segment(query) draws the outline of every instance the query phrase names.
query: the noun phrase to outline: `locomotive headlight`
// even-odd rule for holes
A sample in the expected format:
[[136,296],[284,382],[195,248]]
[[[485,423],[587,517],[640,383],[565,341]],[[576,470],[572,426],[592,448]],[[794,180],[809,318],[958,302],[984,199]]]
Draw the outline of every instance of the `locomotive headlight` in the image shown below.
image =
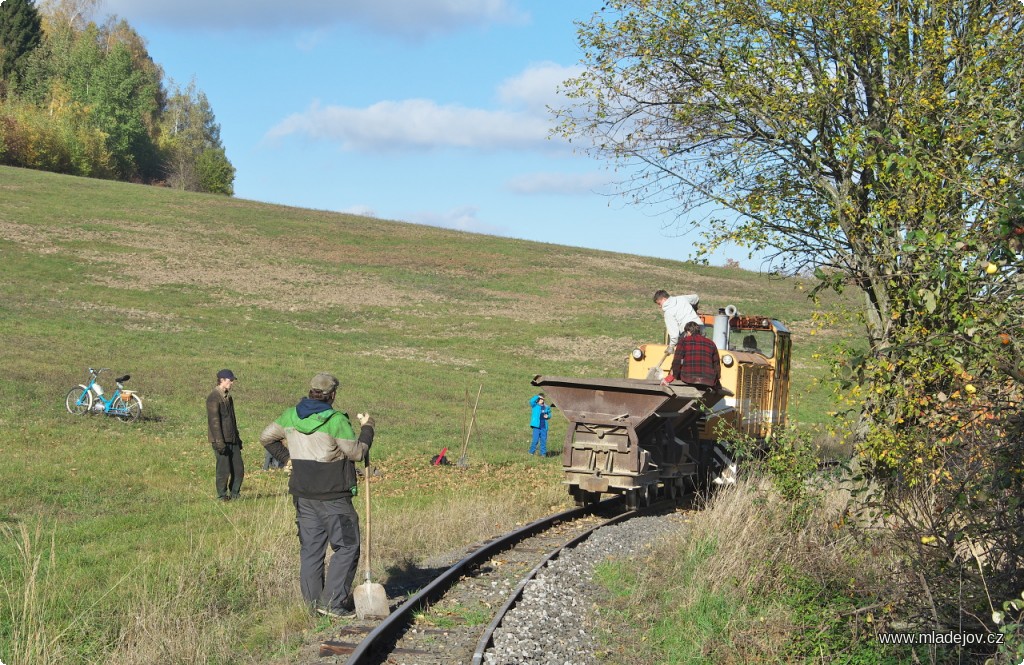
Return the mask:
[[731,367],[734,363],[734,357],[729,354],[725,354],[727,355],[722,356],[722,364],[727,367]]
[[635,348],[631,354],[633,359],[637,361],[643,360],[644,356],[645,356],[644,351],[640,348]]

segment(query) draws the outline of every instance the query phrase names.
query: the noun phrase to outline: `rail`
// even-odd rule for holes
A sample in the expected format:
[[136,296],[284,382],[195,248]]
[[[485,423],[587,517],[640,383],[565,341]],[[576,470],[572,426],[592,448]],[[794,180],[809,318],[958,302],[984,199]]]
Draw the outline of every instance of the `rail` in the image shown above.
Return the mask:
[[[374,658],[390,650],[390,646],[412,623],[416,612],[440,599],[462,576],[474,567],[523,540],[563,522],[571,521],[600,511],[612,509],[621,504],[621,499],[617,497],[593,505],[575,508],[540,519],[488,542],[453,565],[408,599],[379,624],[353,649],[346,663],[350,665],[366,665],[377,662]],[[506,603],[480,642],[489,641],[504,614],[521,596],[527,580],[524,580],[510,601]],[[581,541],[594,530],[611,522],[606,521],[569,542],[575,544]],[[529,580],[544,563],[556,556],[564,546],[546,558],[530,575]],[[611,518],[618,521],[634,514],[629,511]],[[489,646],[485,643],[482,649],[478,647],[480,654]]]
[[611,518],[578,535],[546,556],[520,583],[506,602],[500,609],[481,637],[474,652],[472,665],[482,665],[486,650],[493,644],[493,637],[495,632],[501,625],[508,612],[516,605],[522,597],[526,587],[548,563],[558,558],[563,551],[573,548],[591,536],[596,530],[625,520],[636,515],[638,511],[627,511]]

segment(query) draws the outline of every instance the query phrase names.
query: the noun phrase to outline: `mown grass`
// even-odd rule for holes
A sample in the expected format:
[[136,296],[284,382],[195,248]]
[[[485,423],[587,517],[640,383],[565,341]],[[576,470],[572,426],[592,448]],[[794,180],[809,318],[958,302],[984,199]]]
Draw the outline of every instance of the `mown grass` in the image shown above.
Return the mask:
[[[557,459],[527,459],[530,382],[532,375],[619,376],[625,355],[637,342],[661,339],[662,322],[649,297],[655,288],[701,293],[707,310],[734,303],[744,312],[768,313],[794,327],[794,420],[807,423],[827,421],[828,397],[820,385],[830,342],[849,335],[848,323],[811,335],[813,306],[797,291],[798,283],[734,270],[512,240],[350,216],[0,167],[0,361],[0,478],[0,573],[0,658],[9,663],[290,662],[318,624],[304,614],[298,601],[296,541],[284,474],[257,472],[264,455],[256,440],[260,429],[305,392],[309,376],[325,369],[341,377],[340,409],[371,412],[377,420],[374,567],[380,579],[429,555],[457,549],[567,505]],[[205,437],[203,401],[222,366],[242,377],[235,390],[247,469],[242,501],[222,505],[213,501],[213,457]],[[74,418],[62,408],[67,389],[85,380],[85,367],[113,367],[102,383],[111,390],[115,373],[132,373],[129,387],[142,393],[146,418],[131,426],[100,417]],[[457,460],[476,390],[482,390],[466,468],[430,468],[427,461],[443,447]],[[557,455],[566,429],[556,415],[548,446]],[[841,301],[823,304],[837,312]]]

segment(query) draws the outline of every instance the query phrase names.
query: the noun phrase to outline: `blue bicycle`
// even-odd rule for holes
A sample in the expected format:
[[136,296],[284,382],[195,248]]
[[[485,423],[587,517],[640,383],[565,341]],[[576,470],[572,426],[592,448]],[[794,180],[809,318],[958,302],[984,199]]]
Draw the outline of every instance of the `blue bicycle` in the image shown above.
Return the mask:
[[101,413],[115,417],[124,422],[133,422],[142,415],[142,402],[140,396],[133,391],[125,390],[122,384],[130,379],[130,374],[115,379],[117,388],[108,399],[104,394],[104,390],[98,382],[99,375],[110,368],[103,368],[96,370],[88,368],[90,377],[88,384],[80,384],[69,391],[65,401],[67,411],[74,415]]

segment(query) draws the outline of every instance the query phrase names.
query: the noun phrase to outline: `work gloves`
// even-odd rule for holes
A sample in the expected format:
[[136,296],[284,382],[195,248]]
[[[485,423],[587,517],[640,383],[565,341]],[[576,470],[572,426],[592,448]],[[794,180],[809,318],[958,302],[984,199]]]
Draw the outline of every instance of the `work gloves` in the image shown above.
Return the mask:
[[214,449],[217,454],[225,454],[227,447],[224,442],[213,442],[212,445]]
[[367,413],[357,413],[357,419],[361,427],[362,426],[367,426],[374,427],[374,419]]

